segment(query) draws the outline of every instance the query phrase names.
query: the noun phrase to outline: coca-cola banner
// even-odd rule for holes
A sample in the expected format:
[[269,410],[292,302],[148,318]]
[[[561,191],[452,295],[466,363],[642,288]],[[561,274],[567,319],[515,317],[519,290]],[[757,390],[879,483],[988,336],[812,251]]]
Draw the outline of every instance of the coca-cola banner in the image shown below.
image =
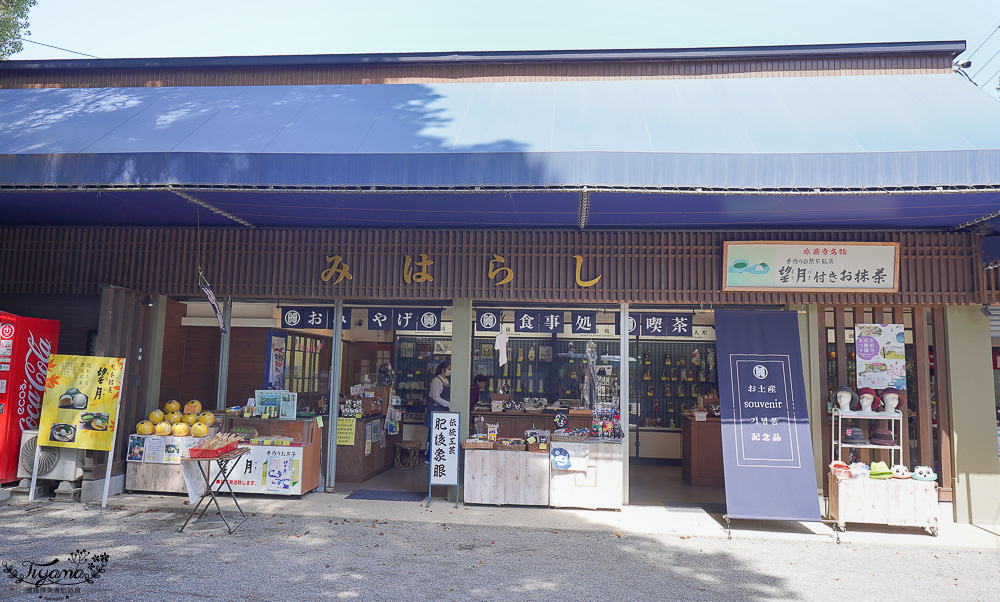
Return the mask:
[[112,449],[125,363],[124,358],[57,355],[51,357],[45,379],[45,394],[43,399],[38,441],[39,445],[107,451]]

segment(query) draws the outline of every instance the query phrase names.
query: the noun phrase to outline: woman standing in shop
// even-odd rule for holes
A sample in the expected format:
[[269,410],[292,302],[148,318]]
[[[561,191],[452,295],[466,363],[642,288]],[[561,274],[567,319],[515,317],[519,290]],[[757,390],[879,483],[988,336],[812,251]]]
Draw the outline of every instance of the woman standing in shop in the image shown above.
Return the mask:
[[432,412],[439,411],[437,412],[450,410],[450,383],[449,379],[451,371],[451,366],[450,361],[445,360],[438,365],[435,371],[435,375],[430,385],[429,392],[429,399],[425,413],[424,424],[428,429],[427,440],[426,457],[429,461],[432,418]]

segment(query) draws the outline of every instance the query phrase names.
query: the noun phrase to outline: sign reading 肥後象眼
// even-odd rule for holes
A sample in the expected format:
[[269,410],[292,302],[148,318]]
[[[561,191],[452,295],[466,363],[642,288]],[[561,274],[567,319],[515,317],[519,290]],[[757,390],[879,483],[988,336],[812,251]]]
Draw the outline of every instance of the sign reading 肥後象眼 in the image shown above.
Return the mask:
[[802,372],[797,313],[781,311],[726,311],[716,311],[717,347],[727,514],[731,518],[816,521],[820,520],[808,411]]
[[843,291],[898,291],[899,243],[807,242],[752,242],[730,241],[724,243],[724,291],[751,291],[772,290],[814,292]]
[[457,486],[458,482],[460,438],[460,414],[455,412],[434,412],[432,416],[430,458],[430,471],[429,482],[430,486],[437,485]]
[[904,324],[855,324],[855,352],[857,364],[857,388],[869,387],[875,389],[883,389],[887,387],[893,387],[900,390],[906,390],[906,365]]

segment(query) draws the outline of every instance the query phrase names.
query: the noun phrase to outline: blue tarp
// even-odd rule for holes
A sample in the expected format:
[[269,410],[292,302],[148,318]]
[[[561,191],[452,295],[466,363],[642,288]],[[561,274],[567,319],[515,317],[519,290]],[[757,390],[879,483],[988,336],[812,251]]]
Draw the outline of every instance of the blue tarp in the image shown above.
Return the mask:
[[[960,77],[939,74],[824,77],[505,83],[0,90],[0,187],[140,186],[303,187],[362,189],[372,186],[438,189],[473,187],[620,187],[631,191],[700,187],[711,189],[854,188],[997,185],[1000,181],[1000,103]],[[611,227],[732,225],[902,227],[941,227],[979,218],[1000,208],[1000,195],[990,193],[829,196],[633,194],[593,193],[589,225]],[[422,225],[426,218],[407,214],[417,202],[404,196],[315,195],[224,192],[210,201],[261,225]],[[465,195],[423,196],[423,202],[457,225],[574,226],[577,220],[573,194],[494,194],[475,200]],[[120,214],[153,203],[145,222],[187,223],[184,200],[119,190]],[[0,206],[67,208],[87,215],[78,196],[62,192],[0,194]],[[3,223],[49,223],[58,216],[5,211]],[[366,222],[363,213],[346,215],[355,206],[388,211]],[[484,208],[501,213],[496,224],[483,223]]]

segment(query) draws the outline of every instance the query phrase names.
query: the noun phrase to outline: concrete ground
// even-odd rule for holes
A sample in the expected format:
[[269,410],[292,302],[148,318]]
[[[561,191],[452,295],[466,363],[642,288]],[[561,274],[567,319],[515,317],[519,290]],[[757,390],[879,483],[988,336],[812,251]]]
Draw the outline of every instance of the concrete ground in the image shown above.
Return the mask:
[[[882,600],[995,600],[1000,589],[998,537],[972,527],[952,526],[935,539],[918,531],[849,531],[843,544],[836,544],[828,528],[785,523],[742,523],[728,541],[716,517],[697,512],[633,506],[622,512],[606,512],[486,507],[459,507],[437,500],[428,508],[416,502],[347,501],[344,493],[313,493],[296,500],[244,496],[240,501],[252,518],[231,535],[222,529],[218,517],[208,516],[179,534],[188,507],[183,496],[116,495],[106,511],[93,505],[12,501],[0,505],[4,536],[0,541],[0,559],[18,569],[27,561],[63,560],[74,550],[109,554],[107,569],[93,584],[82,584],[68,594],[71,600],[276,600],[281,599],[444,600],[606,599],[625,600],[853,600],[872,597]],[[66,599],[63,593],[34,593],[0,574],[0,600]]]

